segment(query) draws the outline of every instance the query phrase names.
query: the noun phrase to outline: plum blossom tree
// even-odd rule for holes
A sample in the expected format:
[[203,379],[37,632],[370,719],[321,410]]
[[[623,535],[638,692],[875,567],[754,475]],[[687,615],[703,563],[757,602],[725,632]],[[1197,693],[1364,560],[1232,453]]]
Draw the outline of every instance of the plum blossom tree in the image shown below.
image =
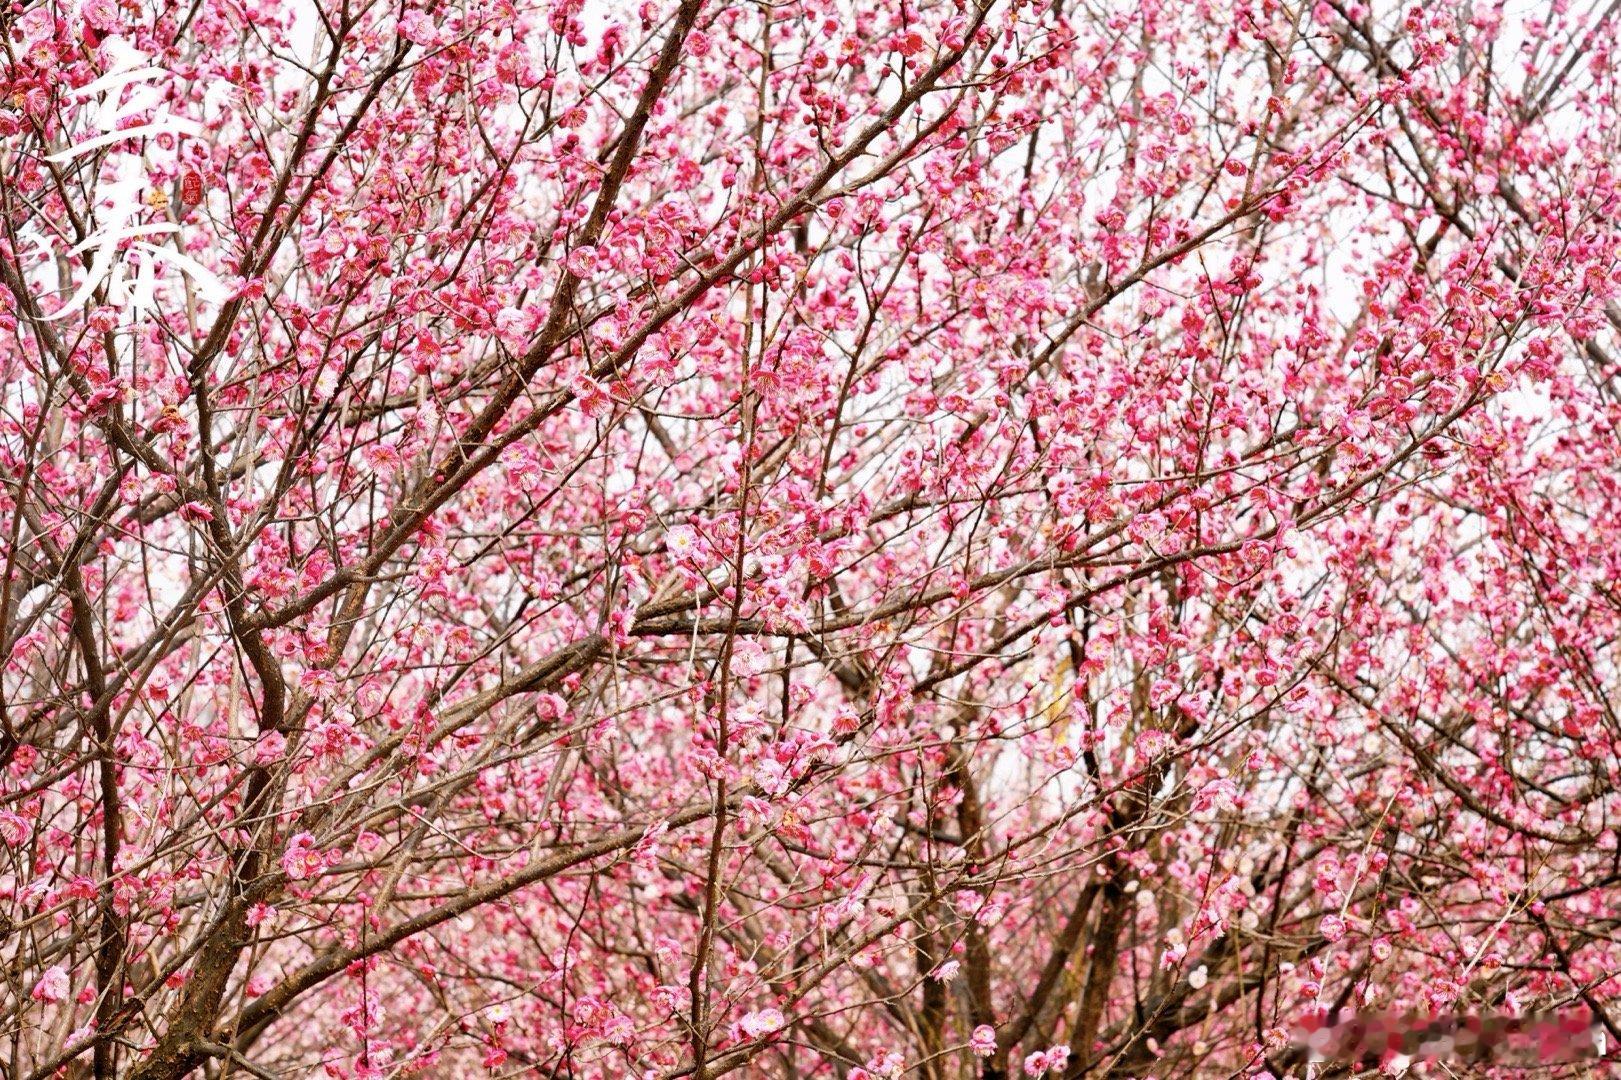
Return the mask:
[[[1303,1066],[1290,1026],[1330,1008],[1531,1011],[1583,1006],[1621,1042],[1620,695],[1621,437],[1616,4],[1318,0],[648,0],[644,3],[373,0],[10,0],[0,17],[0,367],[0,1072],[9,1077],[836,1077],[840,1080],[1282,1076]],[[93,264],[110,186],[138,175],[144,195],[117,250],[153,292],[136,318]],[[97,128],[84,94],[132,49],[162,72],[109,140],[65,155]],[[189,130],[146,131],[160,111]]]

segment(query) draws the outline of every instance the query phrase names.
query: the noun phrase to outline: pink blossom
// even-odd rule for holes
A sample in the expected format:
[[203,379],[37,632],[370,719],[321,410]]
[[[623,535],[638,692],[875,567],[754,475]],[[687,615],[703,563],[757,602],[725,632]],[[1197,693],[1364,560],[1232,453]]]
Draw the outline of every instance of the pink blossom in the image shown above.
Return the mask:
[[1150,703],[1156,708],[1161,708],[1170,703],[1177,695],[1180,689],[1178,683],[1169,679],[1160,679],[1153,684],[1150,690]]
[[31,992],[32,1000],[48,1004],[54,1004],[63,1001],[68,995],[70,987],[68,971],[58,964],[45,970],[35,984]]
[[590,279],[597,273],[599,264],[599,254],[596,248],[589,245],[578,247],[568,255],[567,264],[569,272],[582,279]]
[[436,43],[438,35],[431,18],[424,12],[417,10],[406,11],[400,20],[399,27],[400,35],[407,40],[420,45],[432,45]]
[[788,790],[788,780],[782,764],[773,758],[767,757],[756,763],[754,771],[755,781],[767,795],[780,796]]
[[767,1008],[746,1014],[739,1022],[740,1029],[750,1038],[760,1038],[780,1030],[787,1023],[781,1011],[775,1008]]
[[11,810],[0,810],[0,837],[8,846],[17,847],[23,844],[30,832],[29,822],[24,818]]
[[1227,778],[1219,778],[1204,785],[1194,797],[1191,808],[1193,813],[1200,814],[1212,812],[1229,813],[1237,808],[1238,789],[1235,781]]
[[[662,0],[375,6],[323,21],[289,0],[244,0],[169,18],[118,0],[12,5],[0,118],[6,238],[0,328],[1,891],[20,985],[0,1006],[30,1063],[88,1062],[95,1024],[126,1072],[181,1034],[250,1032],[271,1073],[315,1053],[331,1077],[698,1073],[696,1054],[766,1080],[816,1068],[830,1033],[853,1078],[892,1080],[981,1056],[1054,1079],[1072,1068],[1060,1036],[1101,1068],[1154,999],[1172,1000],[1114,1069],[1166,1077],[1244,1075],[1278,1060],[1291,1029],[1329,1008],[1454,1012],[1476,999],[1531,1011],[1583,987],[1608,1000],[1621,954],[1599,915],[1618,908],[1621,628],[1621,294],[1620,41],[1605,3],[1244,5],[847,2],[694,5]],[[1102,1019],[1076,1027],[1073,979]],[[122,944],[116,986],[88,973]],[[1245,997],[1266,982],[1261,1030]]]
[[285,756],[286,739],[280,732],[268,731],[259,737],[254,748],[254,761],[260,765],[271,765]]
[[296,881],[303,880],[321,872],[326,867],[326,857],[317,847],[313,835],[307,832],[302,832],[295,835],[290,839],[281,859],[282,868],[288,877]]
[[1066,1045],[1058,1044],[1047,1049],[1027,1055],[1023,1063],[1023,1068],[1026,1075],[1032,1077],[1042,1076],[1050,1071],[1057,1071],[1066,1067],[1071,1049]]

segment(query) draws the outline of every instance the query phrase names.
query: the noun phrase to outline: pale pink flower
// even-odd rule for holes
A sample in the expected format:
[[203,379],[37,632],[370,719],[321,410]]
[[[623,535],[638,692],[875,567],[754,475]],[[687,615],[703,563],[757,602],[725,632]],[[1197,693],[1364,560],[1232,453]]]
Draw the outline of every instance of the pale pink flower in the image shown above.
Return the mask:
[[31,992],[31,997],[36,1001],[49,1004],[61,1002],[68,996],[70,985],[68,973],[66,969],[59,965],[48,969],[42,974]]
[[316,846],[314,838],[309,832],[301,832],[292,837],[287,848],[282,857],[281,864],[288,877],[294,880],[303,880],[320,872],[326,866],[326,860],[323,854]]
[[10,848],[22,845],[29,833],[29,824],[27,820],[13,811],[0,811],[0,836]]
[[785,1025],[785,1018],[782,1012],[775,1008],[767,1008],[746,1014],[740,1021],[739,1025],[742,1031],[751,1038],[760,1038],[779,1030]]

